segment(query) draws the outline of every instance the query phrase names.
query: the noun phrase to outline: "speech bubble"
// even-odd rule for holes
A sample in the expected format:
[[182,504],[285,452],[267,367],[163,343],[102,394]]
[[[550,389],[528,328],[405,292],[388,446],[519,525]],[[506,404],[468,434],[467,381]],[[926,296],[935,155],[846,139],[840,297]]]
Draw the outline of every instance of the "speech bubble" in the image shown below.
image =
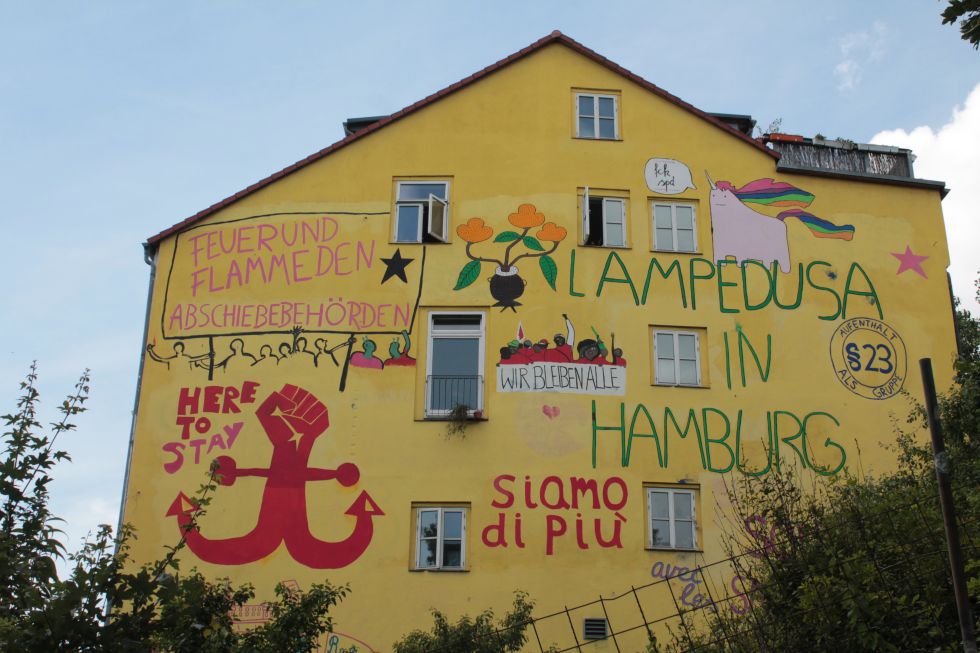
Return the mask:
[[645,179],[650,190],[656,193],[668,195],[680,194],[688,189],[697,189],[693,183],[691,171],[685,163],[676,160],[667,158],[651,158],[645,165]]

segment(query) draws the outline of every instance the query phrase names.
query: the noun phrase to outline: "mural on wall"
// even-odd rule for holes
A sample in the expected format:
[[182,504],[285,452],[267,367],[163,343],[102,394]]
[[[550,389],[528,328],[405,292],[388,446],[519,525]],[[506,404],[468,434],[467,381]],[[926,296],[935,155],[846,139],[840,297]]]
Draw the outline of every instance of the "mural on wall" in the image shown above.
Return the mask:
[[688,189],[696,189],[692,179],[692,174],[687,165],[678,160],[666,158],[651,158],[646,164],[644,172],[646,182],[649,189],[654,192],[667,195],[673,195],[682,193]]
[[383,362],[387,366],[415,366],[416,362],[415,358],[409,355],[411,347],[411,342],[410,335],[408,331],[403,330],[399,337],[393,338],[389,344],[388,352],[390,356]]
[[382,257],[380,260],[384,263],[386,267],[381,282],[382,285],[391,278],[396,277],[400,279],[403,283],[408,283],[408,279],[406,273],[406,267],[415,260],[408,258],[403,258],[400,251],[397,247],[395,253],[389,258]]
[[392,366],[415,366],[416,360],[408,354],[411,346],[410,332],[403,330],[399,337],[393,338],[388,347],[388,357],[383,360],[376,354],[377,344],[368,336],[362,337],[362,350],[352,354],[350,364],[354,366],[372,369],[381,369]]
[[[808,228],[815,237],[851,241],[856,229],[851,225],[836,225],[803,210],[813,202],[814,195],[784,182],[777,182],[770,178],[755,180],[739,188],[726,181],[713,182],[706,172],[710,186],[710,204],[715,258],[720,261],[730,256],[741,264],[748,260],[756,260],[768,267],[777,262],[783,274],[790,271],[790,258],[785,219],[796,218]],[[783,211],[773,217],[750,208],[750,204],[772,207],[795,207]]]
[[[567,314],[563,314],[565,332],[553,335],[553,346],[545,339],[534,341],[526,339],[522,326],[518,327],[517,337],[500,348],[500,359],[497,365],[497,391],[502,392],[546,392],[606,395],[623,395],[626,388],[626,363],[622,349],[615,346],[615,333],[610,334],[610,342],[608,346],[595,328],[591,329],[594,336],[577,341],[575,329]],[[543,412],[550,417],[557,416],[550,406]]]
[[652,256],[639,266],[630,267],[616,251],[609,251],[600,274],[579,275],[576,268],[576,250],[569,251],[568,296],[575,298],[599,299],[613,294],[614,300],[644,307],[655,298],[662,298],[664,292],[670,293],[669,299],[692,311],[700,310],[705,293],[718,299],[714,306],[722,313],[735,313],[777,309],[791,311],[819,300],[832,300],[832,306],[826,314],[814,315],[815,319],[832,321],[864,313],[869,306],[883,320],[884,312],[874,282],[859,262],[851,262],[846,271],[838,272],[830,262],[818,260],[797,263],[795,274],[783,275],[752,258],[740,263],[730,260],[713,261],[696,256],[688,258],[685,265],[675,257],[664,266],[660,257]]
[[925,272],[921,267],[923,262],[929,258],[928,256],[918,255],[914,254],[909,246],[907,245],[904,253],[896,252],[890,254],[899,261],[899,267],[896,273],[898,275],[911,270],[923,278],[928,278]]
[[[279,368],[292,369],[302,366],[317,368],[332,365],[336,368],[345,368],[347,364],[357,367],[382,370],[385,366],[414,366],[416,361],[410,354],[411,338],[408,330],[403,330],[400,335],[392,339],[388,346],[388,357],[382,358],[377,352],[377,343],[370,336],[364,336],[359,340],[352,335],[331,346],[334,341],[323,338],[316,338],[311,347],[307,338],[299,335],[302,331],[297,329],[292,340],[280,341],[276,347],[271,344],[261,344],[256,354],[251,353],[243,339],[235,338],[229,342],[227,352],[222,352],[220,342],[216,343],[217,356],[225,355],[219,361],[211,363],[215,357],[208,351],[192,356],[186,353],[186,344],[180,340],[173,342],[171,355],[162,355],[154,343],[147,344],[146,351],[150,359],[164,365],[169,369],[183,365],[188,369],[216,373],[254,368],[258,370]],[[359,342],[362,349],[356,351],[352,348]]]
[[738,616],[745,615],[751,607],[751,601],[749,597],[749,590],[755,587],[751,580],[747,580],[738,575],[733,576],[726,586],[720,588],[725,594],[715,600],[712,592],[718,593],[719,588],[714,586],[702,567],[691,568],[666,561],[656,561],[651,568],[650,574],[652,578],[667,581],[678,581],[682,586],[675,599],[683,609],[707,609],[716,612],[720,609],[728,609]]
[[[639,403],[632,407],[621,401],[617,410],[606,406],[601,409],[593,399],[591,417],[592,467],[597,468],[600,450],[607,464],[629,467],[637,454],[646,460],[654,459],[660,468],[669,469],[672,451],[679,445],[698,452],[702,468],[707,472],[718,474],[736,473],[757,477],[780,471],[787,464],[796,465],[822,476],[834,476],[845,468],[848,453],[840,443],[850,441],[840,422],[830,411],[817,409],[801,410],[771,409],[755,415],[744,409],[722,409],[710,406],[695,408]],[[761,337],[750,338],[741,326],[736,326],[733,344],[727,332],[722,334],[726,383],[728,390],[734,389],[738,377],[742,387],[761,386],[772,382],[775,356],[771,334],[765,336],[765,349]],[[876,333],[876,325],[885,328],[884,324],[870,318],[854,318],[845,334],[862,327]],[[898,355],[890,358],[898,367]],[[887,388],[892,391],[896,384],[892,382]],[[753,450],[764,454],[761,458]]]
[[[553,222],[546,222],[544,214],[540,213],[533,204],[521,204],[516,213],[511,213],[508,218],[509,222],[521,231],[504,230],[494,238],[493,243],[506,243],[501,259],[477,256],[473,253],[473,245],[489,240],[494,232],[493,228],[486,225],[482,218],[474,217],[457,227],[457,234],[466,244],[465,252],[470,261],[460,271],[454,290],[460,290],[469,286],[479,278],[483,263],[491,263],[496,265],[493,276],[488,278],[491,294],[502,311],[508,308],[515,312],[527,282],[520,274],[516,264],[519,260],[537,258],[541,272],[550,287],[556,290],[557,265],[551,256],[566,237],[567,230]],[[532,237],[529,232],[536,227],[540,227]],[[541,241],[551,243],[547,250]]]
[[[312,535],[307,507],[307,482],[334,480],[344,487],[353,487],[360,479],[360,469],[349,461],[331,469],[309,467],[309,458],[315,442],[329,426],[328,409],[318,398],[306,390],[288,384],[272,392],[254,412],[273,448],[268,468],[240,468],[233,457],[226,455],[217,456],[211,464],[221,485],[233,487],[238,479],[248,477],[265,479],[257,522],[251,530],[240,536],[221,539],[207,538],[193,522],[193,515],[200,508],[181,492],[167,510],[166,516],[174,517],[190,551],[204,562],[225,565],[241,565],[264,559],[284,544],[289,554],[297,562],[313,569],[337,569],[351,564],[368,548],[373,536],[373,519],[384,514],[366,491],[361,492],[344,514],[356,518],[350,536],[340,541],[323,541]],[[214,386],[182,390],[178,405],[178,425],[185,424],[184,433],[189,439],[192,425],[200,433],[202,419],[207,421],[205,432],[210,426],[210,419],[200,413],[225,414],[241,412],[240,404],[255,403],[258,383],[246,382],[241,388]],[[230,448],[242,430],[243,422],[238,422],[219,448]],[[201,445],[196,447],[196,461],[200,462]],[[164,450],[175,454],[176,448],[164,445]]]
[[830,355],[834,371],[841,384],[856,395],[869,399],[882,400],[890,398],[900,393],[907,375],[907,354],[904,342],[898,333],[888,324],[872,318],[854,318],[844,322],[835,330],[830,343]]
[[[340,370],[339,389],[345,390],[350,366],[378,370],[386,364],[402,366],[415,364],[408,350],[422,289],[426,251],[423,246],[420,261],[403,257],[399,248],[385,257],[380,249],[388,246],[388,220],[389,213],[314,212],[269,214],[193,226],[175,236],[173,254],[167,270],[160,327],[163,339],[173,345],[149,343],[146,356],[170,369],[177,365],[206,372],[210,381],[223,372],[253,368],[294,368],[302,366]],[[401,344],[389,346],[387,359],[377,352],[375,336],[390,335]],[[378,285],[367,302],[360,297],[368,279]],[[384,267],[378,283],[377,268]],[[389,279],[397,279],[403,283],[388,284]],[[361,350],[354,349],[359,337]]]
[[207,361],[211,359],[211,354],[206,352],[195,355],[186,354],[186,344],[181,341],[176,341],[172,346],[172,353],[169,355],[160,354],[156,349],[155,343],[151,343],[147,345],[146,350],[147,354],[151,360],[165,365],[167,369],[171,369],[171,364],[178,368],[192,369],[195,367],[202,367],[206,369],[208,367],[208,363],[201,364],[202,361]]
[[[567,478],[551,475],[538,480],[526,474],[519,483],[517,475],[500,473],[492,482],[495,495],[489,506],[498,511],[481,531],[481,541],[487,548],[526,548],[529,542],[544,539],[543,549],[546,556],[555,555],[560,543],[567,551],[576,548],[580,550],[623,548],[622,538],[623,526],[627,521],[629,494],[628,484],[623,478],[616,476],[600,479],[572,476]],[[534,525],[544,527],[532,532],[524,524],[539,516],[544,516],[544,525],[538,519]]]
[[587,447],[588,443],[583,437],[579,427],[590,420],[588,402],[582,401],[580,396],[572,395],[563,395],[559,397],[542,397],[543,401],[516,401],[510,409],[515,423],[525,425],[525,428],[514,429],[522,444],[543,460],[559,459],[581,451]]
[[[797,411],[775,409],[764,411],[765,433],[759,433],[744,426],[747,421],[744,408],[730,411],[708,406],[700,409],[652,406],[640,402],[631,410],[622,402],[615,411],[601,410],[592,400],[592,467],[597,468],[600,450],[605,452],[607,464],[629,467],[639,451],[644,462],[653,459],[661,469],[669,468],[671,451],[681,445],[699,453],[701,468],[708,472],[724,475],[734,471],[747,476],[762,476],[782,470],[785,465],[798,465],[821,476],[834,476],[844,469],[847,459],[846,451],[839,441],[848,442],[847,433],[839,433],[842,424],[832,413],[823,410]],[[758,445],[765,458],[761,460],[747,456],[748,447]],[[644,440],[651,444],[639,445]]]

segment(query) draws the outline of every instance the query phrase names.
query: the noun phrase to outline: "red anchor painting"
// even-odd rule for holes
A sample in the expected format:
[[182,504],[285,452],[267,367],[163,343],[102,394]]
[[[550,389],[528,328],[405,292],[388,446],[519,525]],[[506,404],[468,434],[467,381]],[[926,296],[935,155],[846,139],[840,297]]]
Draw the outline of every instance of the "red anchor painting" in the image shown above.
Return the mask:
[[192,514],[200,508],[181,492],[165,514],[176,517],[190,550],[202,560],[215,564],[238,565],[254,562],[271,554],[283,543],[294,560],[314,569],[333,569],[345,567],[359,558],[373,538],[373,517],[384,514],[366,491],[362,491],[345,513],[356,519],[353,531],[346,539],[335,542],[319,540],[310,533],[306,501],[306,483],[310,481],[337,480],[344,487],[353,486],[360,478],[359,468],[351,463],[343,463],[335,469],[309,468],[309,457],[315,441],[329,426],[327,407],[306,390],[287,384],[280,391],[272,393],[256,410],[257,417],[274,448],[268,468],[238,468],[234,459],[228,456],[216,457],[213,467],[221,484],[231,487],[239,477],[252,476],[266,478],[257,523],[251,531],[241,536],[223,539],[207,539],[192,522]]

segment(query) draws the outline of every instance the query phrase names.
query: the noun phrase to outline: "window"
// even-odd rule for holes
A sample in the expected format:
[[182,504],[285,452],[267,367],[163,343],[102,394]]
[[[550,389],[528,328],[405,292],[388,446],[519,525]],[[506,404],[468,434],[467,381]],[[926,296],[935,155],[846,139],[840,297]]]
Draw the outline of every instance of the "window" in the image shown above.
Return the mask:
[[667,203],[655,202],[653,206],[653,216],[654,250],[680,252],[697,252],[696,222],[694,205],[690,204]]
[[655,366],[655,384],[667,385],[701,386],[700,341],[699,333],[692,331],[677,331],[655,330],[653,334],[653,343]]
[[463,409],[470,416],[483,409],[483,379],[485,339],[484,313],[430,313],[429,320],[425,413],[426,417],[448,417]]
[[446,242],[448,238],[448,203],[449,183],[444,181],[397,181],[396,186],[396,197],[394,235],[395,242],[415,243],[430,242]]
[[468,506],[415,506],[417,516],[415,569],[463,569],[465,565],[466,515]]
[[626,202],[625,198],[596,196],[586,186],[582,200],[583,246],[626,247]]
[[597,139],[617,139],[619,131],[618,118],[618,98],[613,95],[607,95],[576,93],[576,113],[577,119],[576,136],[580,138]]
[[647,495],[649,547],[689,550],[697,549],[696,502],[697,490],[657,487],[647,487]]

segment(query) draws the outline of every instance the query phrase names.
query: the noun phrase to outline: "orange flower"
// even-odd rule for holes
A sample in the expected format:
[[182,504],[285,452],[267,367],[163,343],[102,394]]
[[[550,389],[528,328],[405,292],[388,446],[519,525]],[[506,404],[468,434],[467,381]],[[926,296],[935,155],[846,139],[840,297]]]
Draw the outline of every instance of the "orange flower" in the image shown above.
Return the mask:
[[456,231],[459,237],[463,240],[470,243],[478,243],[486,240],[493,235],[493,229],[485,225],[484,220],[478,217],[473,217],[468,220],[466,224],[458,226]]
[[567,230],[553,222],[547,222],[537,233],[537,238],[544,241],[559,242],[563,240],[567,235]]
[[538,213],[534,204],[523,204],[518,207],[518,211],[509,215],[509,221],[515,226],[521,228],[527,228],[539,226],[545,221],[545,217],[542,213]]

